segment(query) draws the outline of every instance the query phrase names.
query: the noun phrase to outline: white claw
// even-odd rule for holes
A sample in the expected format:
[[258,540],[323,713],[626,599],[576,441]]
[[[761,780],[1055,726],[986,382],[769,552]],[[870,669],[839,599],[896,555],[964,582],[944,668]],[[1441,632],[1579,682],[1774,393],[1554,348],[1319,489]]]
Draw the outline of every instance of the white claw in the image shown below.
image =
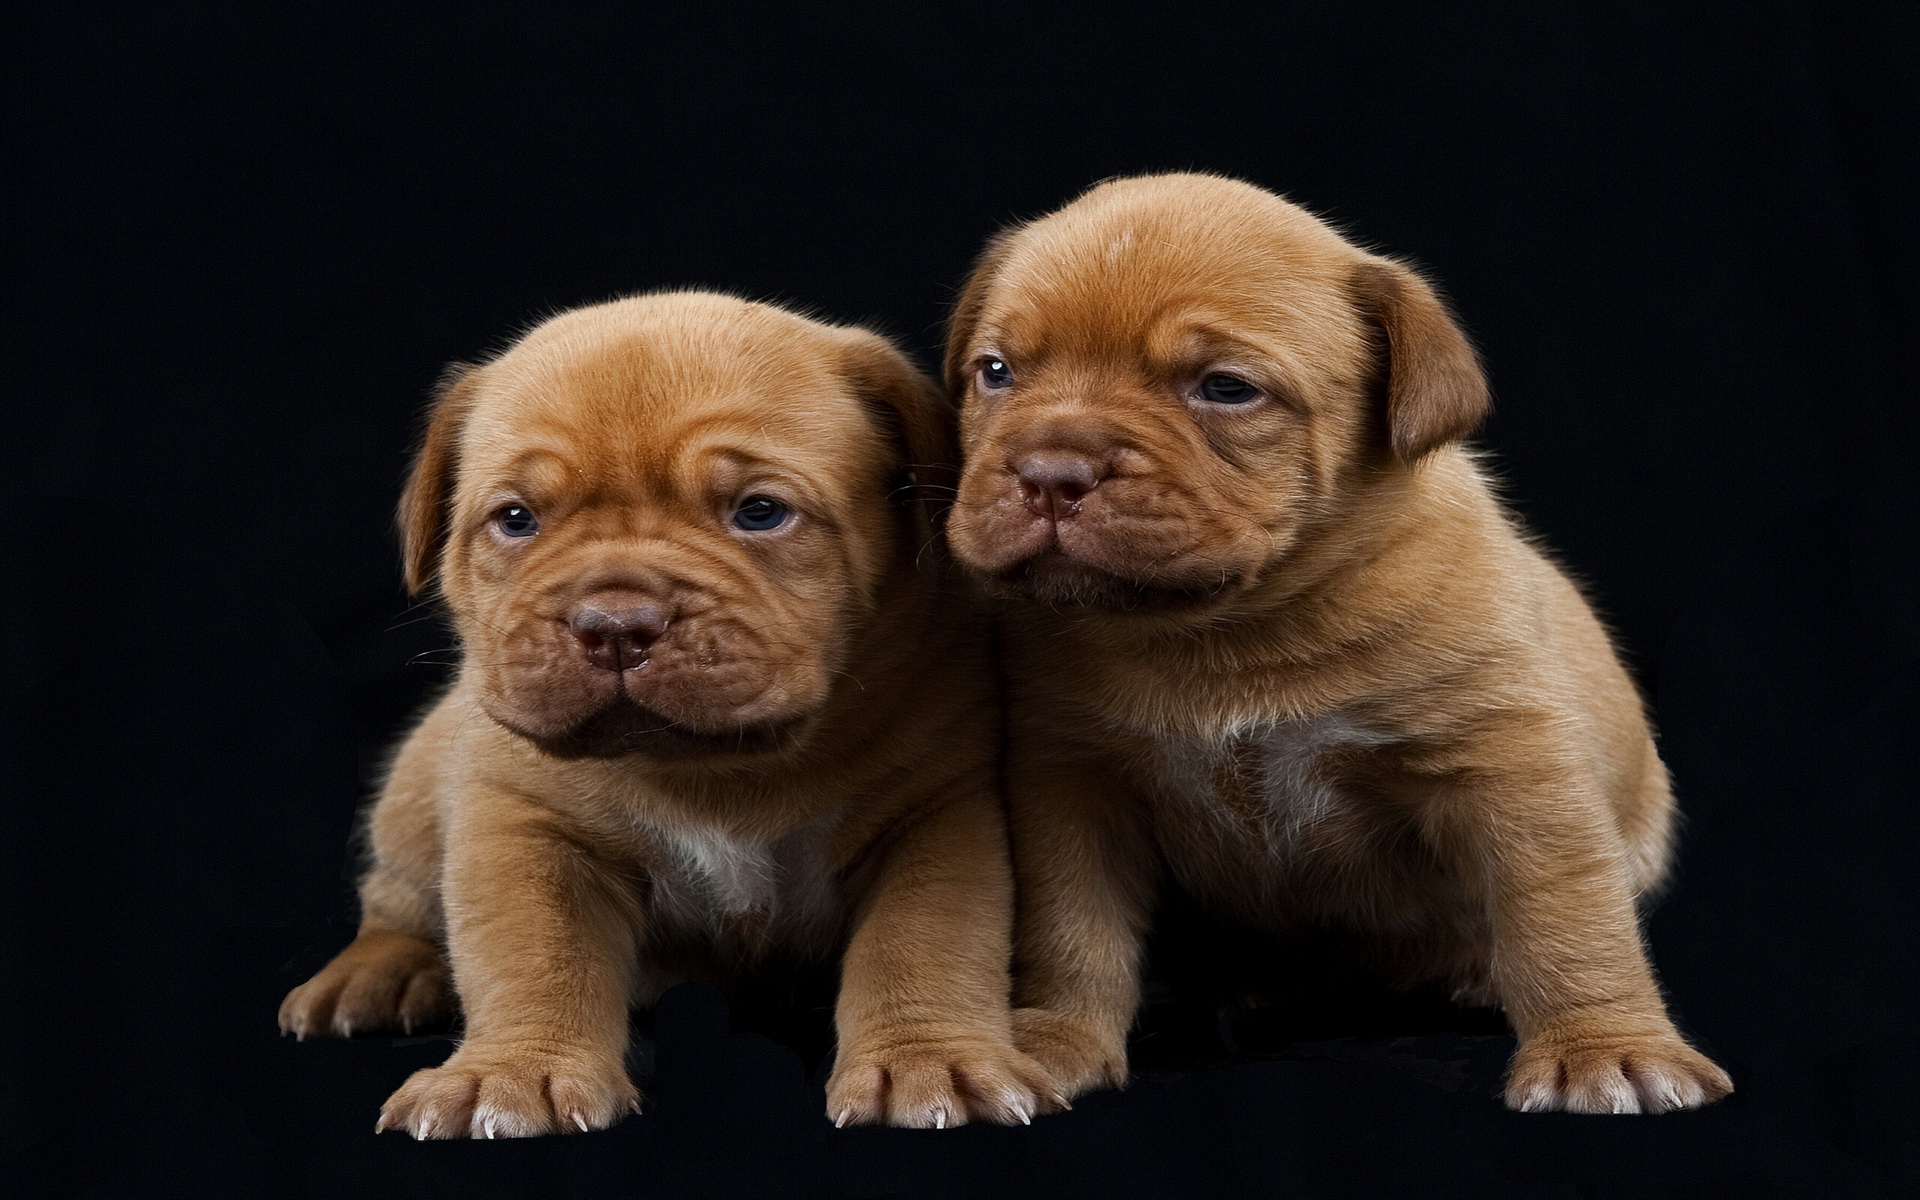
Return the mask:
[[851,1117],[851,1108],[844,1108],[838,1113],[834,1119],[835,1128],[844,1128]]
[[1671,1081],[1662,1081],[1657,1092],[1657,1101],[1665,1107],[1660,1111],[1676,1111],[1690,1106]]
[[588,1125],[584,1118],[578,1111],[571,1113],[571,1118],[581,1132],[589,1132]]
[[934,1127],[937,1129],[944,1129],[946,1125],[946,1111],[942,1108],[936,1108],[934,1115]]
[[496,1129],[495,1120],[490,1117],[484,1123],[484,1128],[486,1139],[493,1140],[496,1136]]
[[1006,1112],[1018,1119],[1020,1123],[1031,1125],[1032,1106],[1027,1098],[1023,1098],[1017,1091],[1009,1089],[1002,1092],[1002,1103]]

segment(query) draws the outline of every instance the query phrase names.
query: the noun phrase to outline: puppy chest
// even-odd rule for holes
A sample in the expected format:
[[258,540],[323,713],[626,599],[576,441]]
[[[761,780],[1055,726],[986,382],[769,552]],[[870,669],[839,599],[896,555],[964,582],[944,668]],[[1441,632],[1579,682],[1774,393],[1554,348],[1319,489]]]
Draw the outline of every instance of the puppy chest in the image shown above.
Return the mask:
[[1240,859],[1248,868],[1297,860],[1331,838],[1352,837],[1366,821],[1365,807],[1358,803],[1348,765],[1390,740],[1337,712],[1312,719],[1250,723],[1211,739],[1165,740],[1156,744],[1150,767],[1161,799],[1161,842],[1176,861],[1201,859],[1200,870],[1222,859]]
[[834,879],[826,864],[826,835],[818,831],[799,831],[777,839],[756,840],[714,830],[686,829],[647,831],[648,921],[652,934],[676,942],[707,942],[738,951],[755,951],[783,941],[786,949],[805,952],[836,936],[844,916]]

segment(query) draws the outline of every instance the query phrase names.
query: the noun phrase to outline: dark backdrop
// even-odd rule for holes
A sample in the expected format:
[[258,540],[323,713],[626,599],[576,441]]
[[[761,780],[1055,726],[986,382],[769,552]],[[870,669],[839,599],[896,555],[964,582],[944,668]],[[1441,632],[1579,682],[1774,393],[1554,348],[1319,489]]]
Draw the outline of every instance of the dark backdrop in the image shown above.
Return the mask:
[[[1906,3],[1345,3],[1022,9],[996,5],[444,7],[170,4],[139,12],[50,7],[10,31],[0,632],[6,668],[0,1139],[7,1176],[52,1195],[692,1195],[1889,1196],[1920,1183],[1912,760],[1916,706],[1914,401],[1917,9]],[[389,518],[422,396],[443,362],[482,354],[543,313],[633,290],[704,283],[878,324],[931,360],[945,307],[981,238],[1110,174],[1191,166],[1236,174],[1282,191],[1443,280],[1490,361],[1499,412],[1484,434],[1516,505],[1592,586],[1655,704],[1688,821],[1678,886],[1650,929],[1675,1010],[1733,1072],[1740,1091],[1714,1110],[1649,1119],[1507,1115],[1494,1098],[1507,1043],[1484,1018],[1367,998],[1214,1023],[1205,997],[1148,1023],[1137,1084],[1021,1130],[832,1131],[821,1116],[818,1010],[728,1014],[716,993],[675,992],[635,1054],[653,1109],[605,1135],[524,1144],[421,1144],[371,1134],[379,1100],[448,1041],[279,1042],[276,1001],[351,934],[349,827],[377,755],[436,679],[446,633],[400,594]]]

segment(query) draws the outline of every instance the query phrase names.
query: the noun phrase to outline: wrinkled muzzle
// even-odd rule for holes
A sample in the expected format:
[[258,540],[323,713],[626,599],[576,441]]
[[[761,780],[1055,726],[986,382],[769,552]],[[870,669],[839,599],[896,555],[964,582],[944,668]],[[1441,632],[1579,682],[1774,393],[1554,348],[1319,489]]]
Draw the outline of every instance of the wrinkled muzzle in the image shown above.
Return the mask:
[[995,593],[1050,602],[1130,608],[1194,603],[1240,582],[1264,535],[1249,517],[1226,514],[1189,480],[1198,472],[1183,469],[1185,454],[1154,445],[1165,433],[1153,428],[1134,430],[1112,419],[1061,418],[1012,412],[985,438],[967,463],[948,530],[956,557]]
[[604,757],[638,753],[664,757],[769,751],[788,745],[825,700],[829,675],[820,642],[797,630],[771,595],[734,596],[637,571],[623,571],[614,579],[587,579],[580,586],[552,588],[495,629],[483,628],[467,641],[469,669],[481,674],[483,706],[496,721],[551,753],[564,757]]

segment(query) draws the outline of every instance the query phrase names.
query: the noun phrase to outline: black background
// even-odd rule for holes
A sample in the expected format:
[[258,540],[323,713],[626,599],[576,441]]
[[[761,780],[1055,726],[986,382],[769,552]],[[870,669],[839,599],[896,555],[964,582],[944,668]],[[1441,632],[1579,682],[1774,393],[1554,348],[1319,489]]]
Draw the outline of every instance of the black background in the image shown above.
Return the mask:
[[[1911,4],[1350,3],[1048,7],[961,5],[486,7],[163,5],[144,12],[51,7],[9,28],[4,503],[4,1112],[5,1175],[47,1195],[628,1195],[1753,1197],[1894,1195],[1920,1185],[1912,748],[1916,734],[1915,381],[1920,18]],[[1204,1004],[1163,1006],[1140,1043],[1136,1085],[1020,1130],[832,1131],[822,1117],[817,1011],[728,1014],[715,992],[674,992],[635,1057],[652,1109],[607,1134],[530,1143],[426,1144],[371,1134],[379,1100],[411,1070],[446,1054],[446,1039],[293,1044],[273,1035],[277,999],[351,935],[349,827],[375,759],[442,671],[445,630],[401,595],[389,520],[419,406],[442,362],[480,355],[546,312],[632,290],[703,283],[878,324],[932,361],[945,306],[983,236],[1111,174],[1197,166],[1277,188],[1442,280],[1490,361],[1499,410],[1484,434],[1516,505],[1592,586],[1653,700],[1688,821],[1678,888],[1651,921],[1651,942],[1678,1014],[1733,1072],[1740,1091],[1716,1109],[1651,1119],[1508,1115],[1494,1099],[1506,1043],[1479,1017],[1377,999],[1303,1005],[1215,1038]]]

